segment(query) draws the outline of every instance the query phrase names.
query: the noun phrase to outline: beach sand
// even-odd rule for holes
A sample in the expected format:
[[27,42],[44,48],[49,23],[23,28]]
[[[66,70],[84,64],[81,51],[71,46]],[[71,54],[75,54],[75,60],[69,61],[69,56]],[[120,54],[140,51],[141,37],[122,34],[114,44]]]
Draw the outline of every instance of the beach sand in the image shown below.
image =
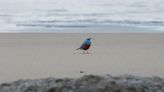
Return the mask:
[[[38,33],[1,33],[0,36],[0,83],[12,81],[20,79],[27,79],[53,77],[77,77],[88,74],[93,74],[102,75],[109,74],[113,75],[130,74],[141,76],[155,76],[164,77],[164,34],[162,33],[96,33]],[[89,49],[90,54],[83,54],[83,52],[79,50],[76,50],[81,44],[86,37],[92,37],[94,38],[92,46],[90,50]],[[83,74],[79,71],[84,72]]]

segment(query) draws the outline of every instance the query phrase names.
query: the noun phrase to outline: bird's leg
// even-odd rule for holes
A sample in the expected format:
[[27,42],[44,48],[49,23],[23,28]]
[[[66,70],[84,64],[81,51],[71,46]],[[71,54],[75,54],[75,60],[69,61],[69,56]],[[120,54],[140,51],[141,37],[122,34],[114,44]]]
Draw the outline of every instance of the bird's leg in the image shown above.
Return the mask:
[[83,54],[89,54],[89,52],[85,50],[83,50]]
[[89,54],[88,50],[87,53],[88,54]]
[[85,54],[85,51],[83,49],[83,54]]
[[84,50],[83,49],[83,54],[89,54],[89,52]]

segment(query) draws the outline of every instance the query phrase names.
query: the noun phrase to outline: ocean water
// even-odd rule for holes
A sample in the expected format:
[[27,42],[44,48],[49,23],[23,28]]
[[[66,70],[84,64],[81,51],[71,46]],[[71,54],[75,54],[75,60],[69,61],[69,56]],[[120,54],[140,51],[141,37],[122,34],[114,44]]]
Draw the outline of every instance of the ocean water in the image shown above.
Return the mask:
[[[0,0],[0,32],[65,32],[64,30],[70,29],[70,30],[66,32],[83,32],[83,30],[87,28],[91,29],[102,28],[109,29],[112,27],[125,27],[130,28],[128,27],[143,28],[148,30],[145,32],[164,32],[164,0],[11,0],[13,1],[5,0]],[[89,30],[92,32],[100,32],[104,30],[102,30]],[[109,32],[112,30],[107,30],[104,32]],[[140,29],[135,31],[140,32]],[[133,33],[133,30],[129,30],[127,31],[132,31]],[[80,29],[81,30],[76,30],[76,29]]]

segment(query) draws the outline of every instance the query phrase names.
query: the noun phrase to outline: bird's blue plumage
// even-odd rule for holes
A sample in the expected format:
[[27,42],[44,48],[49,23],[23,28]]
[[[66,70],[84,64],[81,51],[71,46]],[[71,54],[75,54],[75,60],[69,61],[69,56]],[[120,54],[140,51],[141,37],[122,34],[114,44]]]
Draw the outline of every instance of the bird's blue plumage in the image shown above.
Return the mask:
[[83,44],[90,45],[91,43],[90,39],[86,39],[83,43]]

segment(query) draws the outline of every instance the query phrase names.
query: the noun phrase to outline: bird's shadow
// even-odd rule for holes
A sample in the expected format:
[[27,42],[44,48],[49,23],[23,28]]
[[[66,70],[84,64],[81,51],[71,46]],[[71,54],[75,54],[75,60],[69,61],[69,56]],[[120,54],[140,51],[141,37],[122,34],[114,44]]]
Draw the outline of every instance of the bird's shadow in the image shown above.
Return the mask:
[[92,54],[91,52],[90,52],[79,52],[79,54],[85,54],[83,55]]

